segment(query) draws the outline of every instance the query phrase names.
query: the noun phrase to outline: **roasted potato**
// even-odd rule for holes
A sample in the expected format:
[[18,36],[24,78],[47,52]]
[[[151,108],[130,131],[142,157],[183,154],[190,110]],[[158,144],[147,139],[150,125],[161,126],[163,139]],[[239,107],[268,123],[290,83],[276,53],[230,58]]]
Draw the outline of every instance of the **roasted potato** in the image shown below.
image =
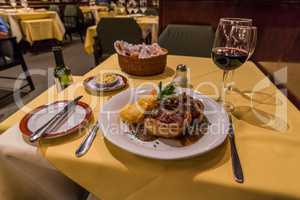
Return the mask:
[[140,107],[146,111],[152,110],[153,109],[157,106],[158,102],[156,96],[152,95],[145,95],[138,99],[137,103]]
[[134,124],[134,123],[138,123],[142,121],[144,117],[144,110],[139,107],[135,104],[128,104],[121,110],[120,114],[121,120],[127,123]]

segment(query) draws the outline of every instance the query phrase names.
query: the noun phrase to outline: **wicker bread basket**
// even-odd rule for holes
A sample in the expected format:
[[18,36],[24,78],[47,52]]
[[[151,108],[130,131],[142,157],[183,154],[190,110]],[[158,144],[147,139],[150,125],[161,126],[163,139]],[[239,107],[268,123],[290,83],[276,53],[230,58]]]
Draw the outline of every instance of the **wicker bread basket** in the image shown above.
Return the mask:
[[162,50],[166,52],[164,55],[143,59],[139,59],[138,57],[130,56],[125,56],[118,54],[118,59],[121,70],[129,74],[139,76],[147,76],[156,75],[164,72],[166,66],[167,58],[168,51],[165,49]]

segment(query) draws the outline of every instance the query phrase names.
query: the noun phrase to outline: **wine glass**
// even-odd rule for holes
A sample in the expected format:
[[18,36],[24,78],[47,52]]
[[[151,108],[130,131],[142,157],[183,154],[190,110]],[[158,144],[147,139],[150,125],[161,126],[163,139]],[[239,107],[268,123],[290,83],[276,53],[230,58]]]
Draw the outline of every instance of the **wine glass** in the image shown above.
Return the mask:
[[16,11],[16,7],[17,5],[16,0],[10,0],[10,4]]
[[133,10],[133,5],[131,0],[129,1],[128,1],[126,6],[127,8],[128,14],[132,14]]
[[[252,19],[242,18],[221,18],[218,25],[218,29],[222,29],[222,32],[223,30],[225,36],[227,39],[227,41],[231,41],[228,39],[229,37],[229,36],[232,26],[236,25],[247,26],[252,26]],[[232,91],[234,88],[234,84],[233,80],[234,76],[234,70],[232,70],[228,72],[227,76],[227,80],[228,84],[226,85],[228,91]],[[221,92],[220,93],[221,95]]]
[[138,3],[134,0],[132,0],[133,4],[133,11],[136,15],[138,13],[139,9]]
[[26,11],[28,7],[28,3],[27,0],[21,0],[21,5]]
[[218,29],[220,26],[224,32],[224,33],[227,38],[231,30],[231,27],[236,25],[245,26],[252,26],[252,19],[242,18],[221,18],[218,25]]
[[252,56],[254,52],[256,47],[257,37],[257,27],[253,26],[251,26],[251,36],[250,40],[251,40],[250,46],[250,50],[249,55],[247,60],[249,60],[251,56]]
[[119,0],[117,3],[117,9],[119,14],[124,14],[126,12],[126,8],[124,7],[125,3],[125,1],[123,0]]
[[251,39],[251,26],[232,25],[231,30],[225,30],[226,26],[219,26],[216,32],[212,52],[212,57],[213,61],[219,68],[223,70],[223,76],[220,93],[221,91],[220,100],[223,104],[226,111],[233,111],[233,105],[227,102],[226,95],[228,87],[227,86],[228,82],[229,72],[234,70],[239,67],[246,62],[249,56],[250,51]]
[[144,15],[145,11],[146,13],[147,7],[147,0],[140,0],[140,9]]
[[121,5],[125,5],[125,0],[120,0],[118,1]]
[[152,0],[152,5],[157,8],[159,7],[159,1],[157,0]]
[[90,0],[89,2],[89,6],[92,7],[94,7],[96,2],[94,1],[96,0]]

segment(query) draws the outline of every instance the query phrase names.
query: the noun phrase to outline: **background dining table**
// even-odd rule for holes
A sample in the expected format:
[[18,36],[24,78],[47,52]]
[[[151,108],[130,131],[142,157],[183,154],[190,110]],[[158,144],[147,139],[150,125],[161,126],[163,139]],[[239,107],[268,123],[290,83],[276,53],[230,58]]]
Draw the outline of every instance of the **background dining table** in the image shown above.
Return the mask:
[[[237,146],[244,172],[245,180],[243,184],[236,183],[233,178],[229,143],[227,142],[208,153],[190,159],[171,161],[154,160],[134,155],[121,149],[107,141],[100,130],[91,149],[84,157],[77,158],[74,153],[83,139],[85,132],[77,133],[65,137],[52,140],[41,140],[38,145],[38,152],[41,157],[62,173],[89,191],[97,198],[105,200],[174,199],[174,200],[203,198],[212,200],[227,197],[231,199],[300,199],[300,175],[298,167],[300,163],[300,136],[298,132],[300,125],[300,114],[297,109],[250,60],[235,71],[235,82],[238,89],[229,96],[229,100],[234,103],[235,109],[233,113],[234,119]],[[11,138],[22,137],[18,126],[21,119],[26,113],[38,106],[62,99],[72,99],[76,96],[83,95],[83,101],[89,104],[93,111],[94,121],[98,119],[99,110],[104,102],[110,99],[113,94],[98,96],[87,93],[83,87],[82,82],[85,78],[96,75],[105,71],[111,71],[124,74],[129,80],[130,87],[136,87],[147,82],[158,84],[159,80],[166,83],[172,80],[177,65],[183,63],[189,67],[189,80],[194,89],[213,98],[217,98],[216,91],[222,76],[222,71],[215,66],[210,58],[178,56],[168,55],[167,67],[164,73],[156,76],[146,77],[133,76],[122,73],[119,68],[117,55],[114,55],[86,74],[78,81],[62,92],[56,95],[50,90],[40,96],[27,106],[27,110],[22,109],[0,124],[1,129],[9,128],[2,135]],[[1,145],[0,149],[6,152],[6,156],[13,156],[13,149],[18,145]],[[252,90],[256,91],[253,96],[247,94]],[[52,177],[42,177],[50,180]],[[25,136],[24,141],[28,140]]]
[[92,13],[97,23],[100,19],[101,14],[102,15],[101,13],[108,14],[109,12],[109,8],[106,6],[102,6],[97,5],[93,6],[80,6],[80,9],[84,14],[89,12]]
[[65,28],[59,16],[56,12],[52,11],[48,11],[43,9],[41,10],[35,10],[31,9],[29,10],[19,9],[15,10],[13,9],[9,9],[0,12],[0,16],[4,18],[8,22],[12,36],[16,37],[18,42],[22,39],[27,40],[31,45],[35,41],[50,39],[55,39],[59,41],[63,40],[65,32]]
[[[134,18],[139,25],[142,31],[144,39],[146,37],[147,37],[148,34],[151,34],[152,41],[150,42],[155,43],[158,41],[158,16],[141,16],[139,17],[134,17]],[[96,30],[97,26],[96,25],[88,27],[84,43],[84,49],[87,54],[92,54],[94,51],[94,47],[93,47],[95,40],[94,42],[94,37],[97,36],[97,32]],[[130,17],[130,15],[121,16],[118,15],[114,17]]]

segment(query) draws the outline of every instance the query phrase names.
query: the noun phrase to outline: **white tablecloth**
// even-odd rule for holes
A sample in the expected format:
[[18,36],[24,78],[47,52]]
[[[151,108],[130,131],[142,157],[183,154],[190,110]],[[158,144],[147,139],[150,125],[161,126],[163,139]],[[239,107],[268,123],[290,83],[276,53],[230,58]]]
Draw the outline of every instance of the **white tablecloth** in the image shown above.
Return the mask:
[[21,199],[40,200],[73,200],[78,199],[79,192],[81,192],[81,188],[52,167],[39,153],[36,147],[25,142],[20,132],[17,124],[4,133],[0,135],[0,200],[17,200]]

